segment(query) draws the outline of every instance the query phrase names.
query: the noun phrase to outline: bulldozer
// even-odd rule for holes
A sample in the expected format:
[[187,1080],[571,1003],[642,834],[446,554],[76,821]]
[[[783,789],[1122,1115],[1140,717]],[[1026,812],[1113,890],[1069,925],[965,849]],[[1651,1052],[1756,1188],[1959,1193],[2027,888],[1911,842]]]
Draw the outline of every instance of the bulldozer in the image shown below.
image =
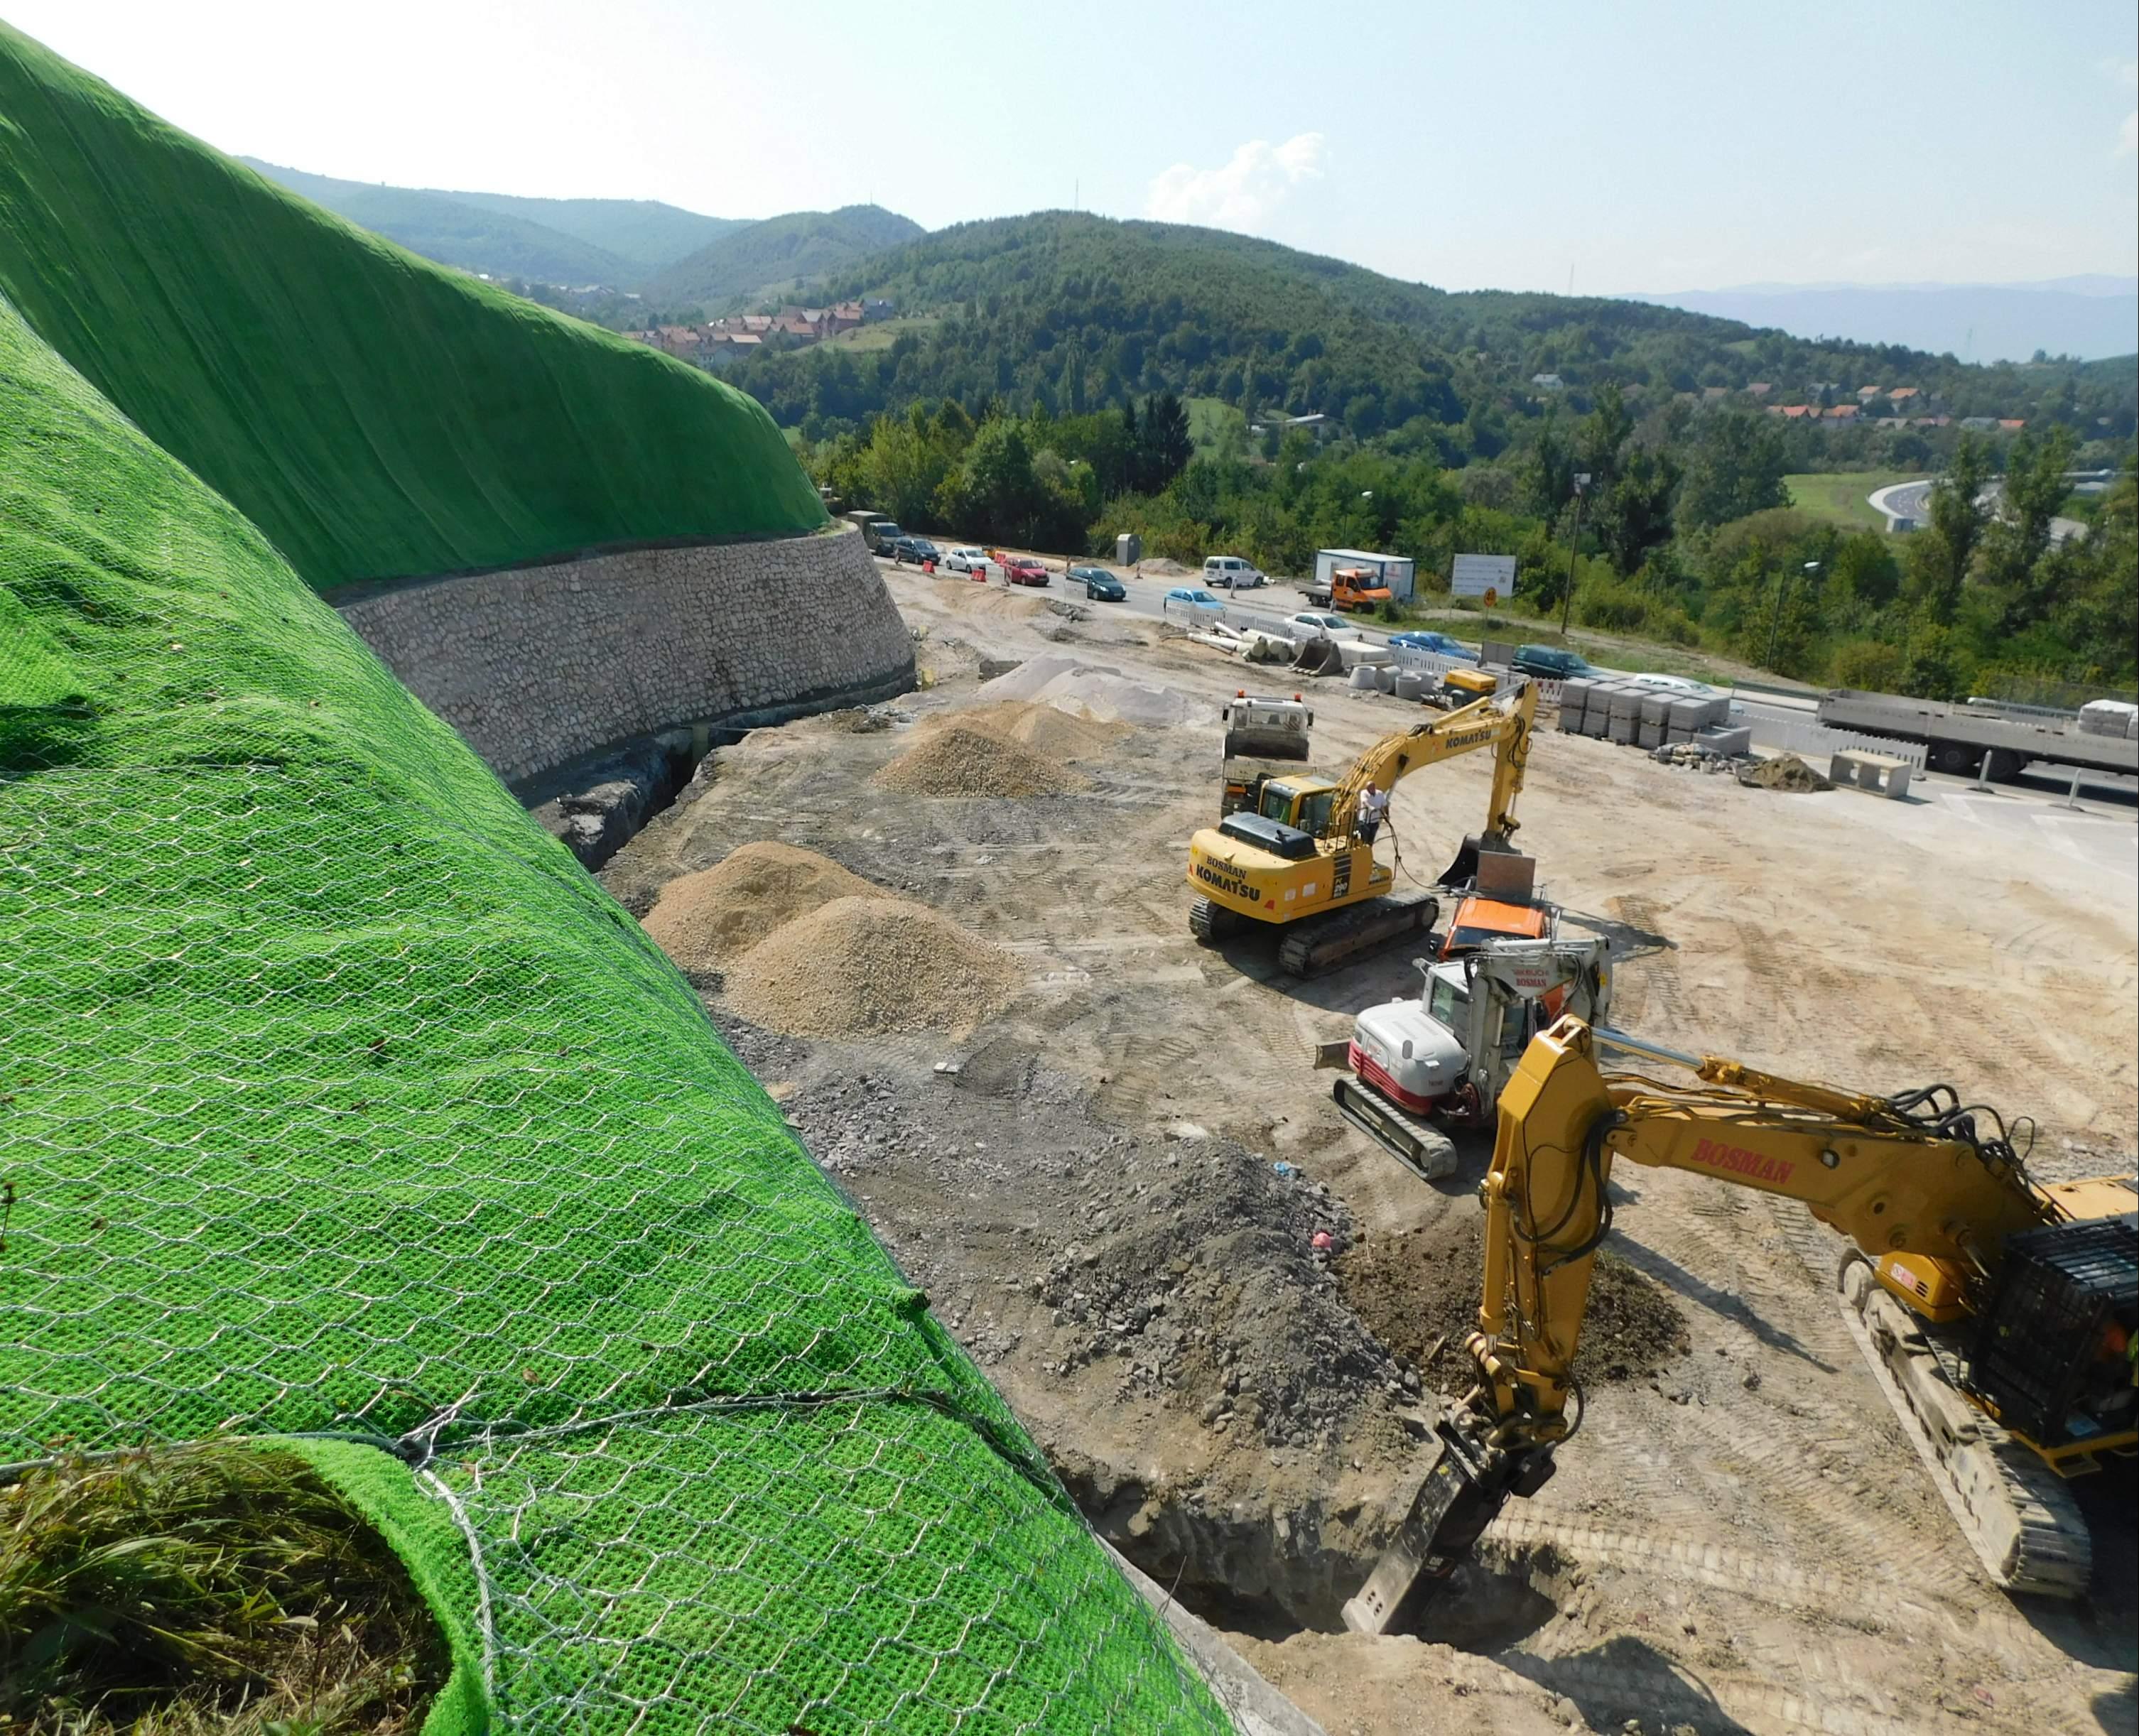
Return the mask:
[[1317,1059],[1347,1069],[1332,1085],[1339,1112],[1423,1179],[1435,1181],[1453,1171],[1456,1156],[1442,1126],[1475,1126],[1490,1122],[1505,1086],[1534,1034],[1568,1011],[1594,1024],[1605,1019],[1610,1005],[1610,945],[1602,936],[1581,939],[1492,940],[1441,961],[1414,960],[1424,979],[1421,995],[1377,1005],[1360,1013],[1350,1040],[1324,1046]]
[[1439,901],[1430,888],[1397,892],[1393,866],[1383,864],[1358,825],[1359,797],[1369,787],[1386,791],[1412,771],[1483,747],[1494,751],[1495,769],[1485,831],[1469,839],[1437,884],[1466,878],[1482,850],[1505,851],[1518,824],[1513,809],[1523,782],[1538,700],[1535,685],[1525,682],[1391,734],[1374,744],[1336,780],[1309,774],[1263,777],[1256,785],[1254,806],[1228,814],[1192,839],[1186,878],[1198,895],[1190,912],[1191,932],[1209,945],[1260,928],[1279,934],[1279,967],[1295,977],[1323,974],[1429,928],[1438,914]]
[[[1494,1159],[1481,1191],[1486,1213],[1479,1329],[1466,1340],[1476,1383],[1437,1426],[1438,1451],[1400,1528],[1344,1617],[1354,1631],[1391,1632],[1416,1618],[1510,1499],[1536,1494],[1579,1425],[1583,1397],[1572,1370],[1596,1255],[1613,1228],[1612,1168],[1621,1159],[1798,1201],[1852,1243],[1838,1270],[1840,1308],[1878,1383],[1990,1577],[2011,1591],[2077,1597],[2088,1586],[2092,1540],[2064,1479],[2139,1446],[2132,1346],[2139,1325],[2139,1196],[2125,1177],[2043,1186],[2031,1179],[2006,1122],[1941,1083],[1884,1097],[1782,1078],[1725,1058],[1679,1054],[1566,1015],[1531,1040],[1501,1094]],[[1693,1086],[1602,1071],[1594,1056],[1599,1044],[1694,1071]]]

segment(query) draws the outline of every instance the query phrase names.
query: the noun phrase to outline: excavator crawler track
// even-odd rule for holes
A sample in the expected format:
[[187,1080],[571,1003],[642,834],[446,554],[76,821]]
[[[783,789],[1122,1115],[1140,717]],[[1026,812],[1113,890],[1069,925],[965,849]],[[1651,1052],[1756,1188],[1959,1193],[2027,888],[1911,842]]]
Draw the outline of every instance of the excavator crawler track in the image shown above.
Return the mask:
[[2068,1598],[2084,1596],[2092,1574],[2092,1545],[2086,1518],[2057,1473],[1955,1389],[1948,1368],[1921,1323],[1879,1284],[1864,1257],[1852,1251],[1843,1258],[1837,1274],[1843,1316],[1891,1407],[1989,1577],[2008,1591]]
[[1425,1120],[1408,1113],[1355,1077],[1341,1076],[1333,1082],[1333,1098],[1340,1113],[1424,1181],[1433,1181],[1451,1176],[1457,1166],[1457,1154],[1449,1136]]
[[1276,961],[1282,972],[1298,978],[1324,975],[1431,928],[1440,912],[1437,898],[1421,892],[1385,895],[1319,916],[1303,919],[1286,928]]
[[1192,904],[1188,922],[1192,936],[1202,945],[1215,945],[1241,932],[1246,920],[1233,911],[1207,898],[1198,898]]

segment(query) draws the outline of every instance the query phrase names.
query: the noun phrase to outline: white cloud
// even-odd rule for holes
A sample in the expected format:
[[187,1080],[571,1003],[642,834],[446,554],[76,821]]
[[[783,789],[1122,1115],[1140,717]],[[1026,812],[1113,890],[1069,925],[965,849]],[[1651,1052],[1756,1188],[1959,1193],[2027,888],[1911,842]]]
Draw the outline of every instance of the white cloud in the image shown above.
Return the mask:
[[2113,154],[2121,158],[2139,154],[2139,109],[2127,114],[2121,127],[2118,144]]
[[1329,154],[1324,134],[1308,131],[1274,146],[1261,139],[1241,144],[1223,166],[1202,169],[1182,162],[1167,169],[1151,181],[1145,205],[1147,216],[1160,221],[1198,224],[1239,231],[1254,231],[1266,223],[1302,184],[1324,178]]

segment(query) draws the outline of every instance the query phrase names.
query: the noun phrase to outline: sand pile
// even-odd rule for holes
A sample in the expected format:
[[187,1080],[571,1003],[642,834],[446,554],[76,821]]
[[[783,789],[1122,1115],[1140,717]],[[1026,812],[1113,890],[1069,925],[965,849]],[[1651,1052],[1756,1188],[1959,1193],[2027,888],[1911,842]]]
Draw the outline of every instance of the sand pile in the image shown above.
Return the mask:
[[1047,599],[1025,592],[974,586],[958,600],[966,613],[981,619],[1024,619],[1036,618],[1051,613]]
[[955,721],[947,721],[878,772],[871,781],[880,788],[928,796],[1019,799],[1061,795],[1090,788],[1090,780],[1024,743]]
[[1794,753],[1784,752],[1739,774],[1740,783],[1751,786],[1792,793],[1809,793],[1831,790],[1833,784]]
[[1048,653],[1027,661],[1010,672],[983,683],[975,697],[982,702],[1066,701],[1087,716],[1153,729],[1217,721],[1217,707],[1212,703],[1162,686],[1133,682],[1109,669],[1081,662],[1071,653]]
[[838,1038],[927,1030],[963,1034],[1009,1002],[1022,974],[1012,957],[923,905],[882,896],[841,897],[786,924],[735,962],[727,975],[723,1000],[733,1011],[758,1024],[797,1035]]
[[1071,760],[1103,757],[1123,738],[1133,733],[1128,726],[1095,718],[1080,709],[1074,711],[1053,703],[1013,701],[965,709],[925,721],[920,729],[931,734],[947,727],[963,727],[979,731],[1025,746],[1054,760]]
[[714,971],[763,941],[778,928],[835,900],[889,897],[881,889],[817,853],[769,841],[744,844],[712,868],[679,878],[665,886],[642,924],[648,933],[686,975]]

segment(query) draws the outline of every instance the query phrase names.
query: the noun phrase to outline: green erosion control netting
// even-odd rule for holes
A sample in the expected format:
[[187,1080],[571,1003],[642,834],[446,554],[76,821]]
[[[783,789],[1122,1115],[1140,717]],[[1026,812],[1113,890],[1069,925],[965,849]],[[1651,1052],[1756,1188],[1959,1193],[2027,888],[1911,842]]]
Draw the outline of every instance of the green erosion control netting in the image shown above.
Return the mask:
[[399,249],[311,205],[148,114],[111,89],[0,23],[0,290],[44,338],[153,439],[241,509],[314,588],[513,565],[621,542],[809,532],[825,521],[818,496],[770,419],[753,400],[649,348],[555,314]]
[[[0,1462],[226,1434],[357,1441],[318,1460],[386,1524],[472,1665],[496,1722],[523,1731],[1217,1731],[1225,1718],[1078,1517],[1032,1445],[714,1034],[688,988],[631,922],[288,570],[256,529],[128,424],[0,302],[0,1171],[11,1202],[0,1208]],[[432,1734],[467,1727],[453,1703],[433,1714]]]

